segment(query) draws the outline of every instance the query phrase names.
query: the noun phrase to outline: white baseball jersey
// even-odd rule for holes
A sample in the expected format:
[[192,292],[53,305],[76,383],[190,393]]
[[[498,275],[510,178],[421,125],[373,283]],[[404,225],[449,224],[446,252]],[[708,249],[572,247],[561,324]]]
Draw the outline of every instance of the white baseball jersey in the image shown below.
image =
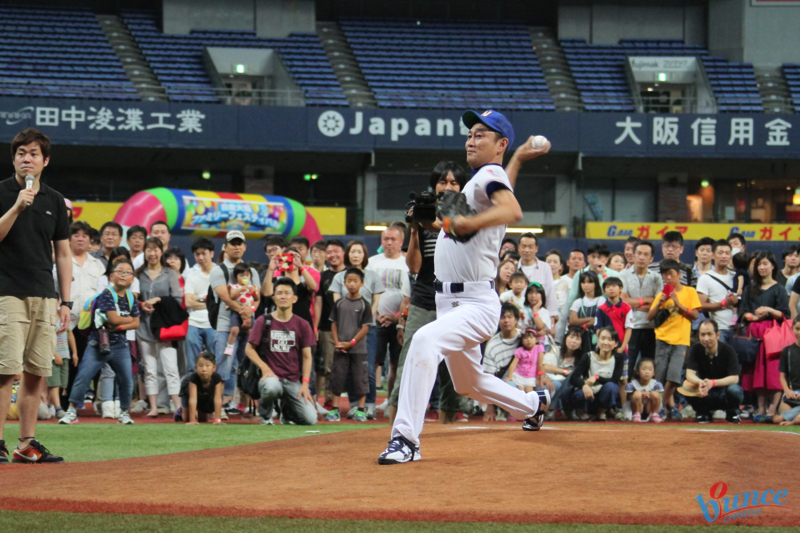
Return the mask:
[[[445,282],[467,282],[495,280],[501,243],[506,231],[506,225],[483,228],[468,242],[462,243],[451,239],[443,230],[439,233],[435,256],[435,273],[437,280]],[[481,167],[464,188],[463,192],[469,205],[479,213],[494,207],[490,197],[495,191],[505,189],[514,191],[503,167],[498,164],[491,164]]]

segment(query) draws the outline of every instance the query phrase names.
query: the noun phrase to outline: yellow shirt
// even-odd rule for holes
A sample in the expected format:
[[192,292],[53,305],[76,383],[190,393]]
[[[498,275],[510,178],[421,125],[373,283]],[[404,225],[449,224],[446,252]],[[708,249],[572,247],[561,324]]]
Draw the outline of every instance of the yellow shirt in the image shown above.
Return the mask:
[[[692,321],[688,319],[678,312],[678,309],[670,298],[666,298],[662,291],[660,308],[671,310],[671,315],[660,327],[655,329],[655,335],[657,339],[671,345],[690,345],[691,327]],[[689,311],[701,308],[702,305],[695,289],[684,285],[681,290],[677,292],[678,300],[682,306],[686,307]],[[651,306],[651,309],[656,306],[657,298]]]

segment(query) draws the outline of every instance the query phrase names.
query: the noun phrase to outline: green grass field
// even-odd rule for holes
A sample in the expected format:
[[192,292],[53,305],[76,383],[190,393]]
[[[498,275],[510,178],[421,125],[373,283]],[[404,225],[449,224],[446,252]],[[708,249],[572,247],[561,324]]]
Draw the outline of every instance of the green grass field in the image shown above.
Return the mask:
[[[198,531],[253,532],[302,532],[333,531],[345,533],[410,532],[458,533],[472,531],[492,533],[552,533],[577,532],[600,533],[654,533],[666,530],[664,526],[630,526],[611,524],[537,524],[481,523],[407,522],[364,520],[342,520],[336,521],[277,518],[245,518],[154,515],[96,514],[0,511],[0,530],[70,533],[98,531],[109,532],[155,532],[194,533]],[[52,424],[42,424],[37,427],[37,437],[56,454],[62,455],[70,462],[107,460],[201,450],[293,438],[312,438],[317,435],[387,426],[342,423],[317,425],[313,427],[243,425],[245,424],[187,426],[175,424],[140,424],[124,427],[113,424],[78,424],[65,427]],[[785,431],[800,434],[800,426],[783,427],[747,425],[740,427],[717,423],[709,426],[685,425],[686,429]],[[750,533],[793,533],[797,529],[718,525],[714,530],[723,532],[746,531]],[[6,427],[6,441],[13,444],[18,436],[18,425],[9,423]],[[669,532],[687,532],[695,530],[697,526],[670,526]]]

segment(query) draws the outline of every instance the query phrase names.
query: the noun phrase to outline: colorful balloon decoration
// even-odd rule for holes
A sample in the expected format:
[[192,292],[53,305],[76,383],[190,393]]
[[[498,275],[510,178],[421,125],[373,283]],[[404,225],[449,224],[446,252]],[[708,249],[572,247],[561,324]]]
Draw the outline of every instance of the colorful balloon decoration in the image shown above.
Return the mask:
[[305,236],[312,244],[322,238],[315,220],[300,203],[285,197],[260,195],[160,188],[140,191],[124,203],[117,213],[115,221],[126,227],[141,225],[147,228],[155,221],[161,220],[166,222],[172,234],[201,237],[224,237],[227,231],[235,229],[241,230],[248,239],[256,239],[269,235],[279,235],[287,239],[298,235]]

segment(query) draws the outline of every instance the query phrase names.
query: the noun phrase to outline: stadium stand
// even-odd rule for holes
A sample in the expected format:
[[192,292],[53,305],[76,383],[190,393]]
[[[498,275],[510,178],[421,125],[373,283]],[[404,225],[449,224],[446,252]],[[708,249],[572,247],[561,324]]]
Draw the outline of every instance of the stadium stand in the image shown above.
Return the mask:
[[342,18],[339,23],[368,85],[380,107],[399,108],[438,108],[491,107],[502,110],[512,109],[550,111],[555,107],[531,41],[528,27],[522,24],[480,21],[451,21],[375,18]]
[[717,102],[719,112],[764,111],[752,65],[744,63],[730,63],[723,57],[711,56],[701,45],[688,45],[680,40],[621,40],[618,45],[605,45],[587,44],[584,39],[562,39],[560,42],[566,56],[586,111],[634,111],[634,105],[625,73],[625,61],[628,56],[698,56],[702,61]]
[[347,100],[315,33],[293,33],[284,39],[269,39],[257,37],[254,32],[239,31],[193,30],[189,35],[170,35],[162,33],[158,27],[156,15],[154,11],[122,10],[122,18],[172,101],[218,102],[219,98],[202,63],[202,53],[205,47],[248,48],[269,48],[277,50],[287,70],[303,93],[306,105],[347,106]]
[[93,12],[87,9],[75,8],[35,8],[1,7],[0,14],[2,31],[0,31],[0,96],[53,97],[73,97],[124,100],[140,100],[137,92],[110,45]]
[[783,73],[786,80],[786,84],[788,88],[792,104],[796,110],[800,109],[800,64],[794,63],[784,63],[782,66]]

